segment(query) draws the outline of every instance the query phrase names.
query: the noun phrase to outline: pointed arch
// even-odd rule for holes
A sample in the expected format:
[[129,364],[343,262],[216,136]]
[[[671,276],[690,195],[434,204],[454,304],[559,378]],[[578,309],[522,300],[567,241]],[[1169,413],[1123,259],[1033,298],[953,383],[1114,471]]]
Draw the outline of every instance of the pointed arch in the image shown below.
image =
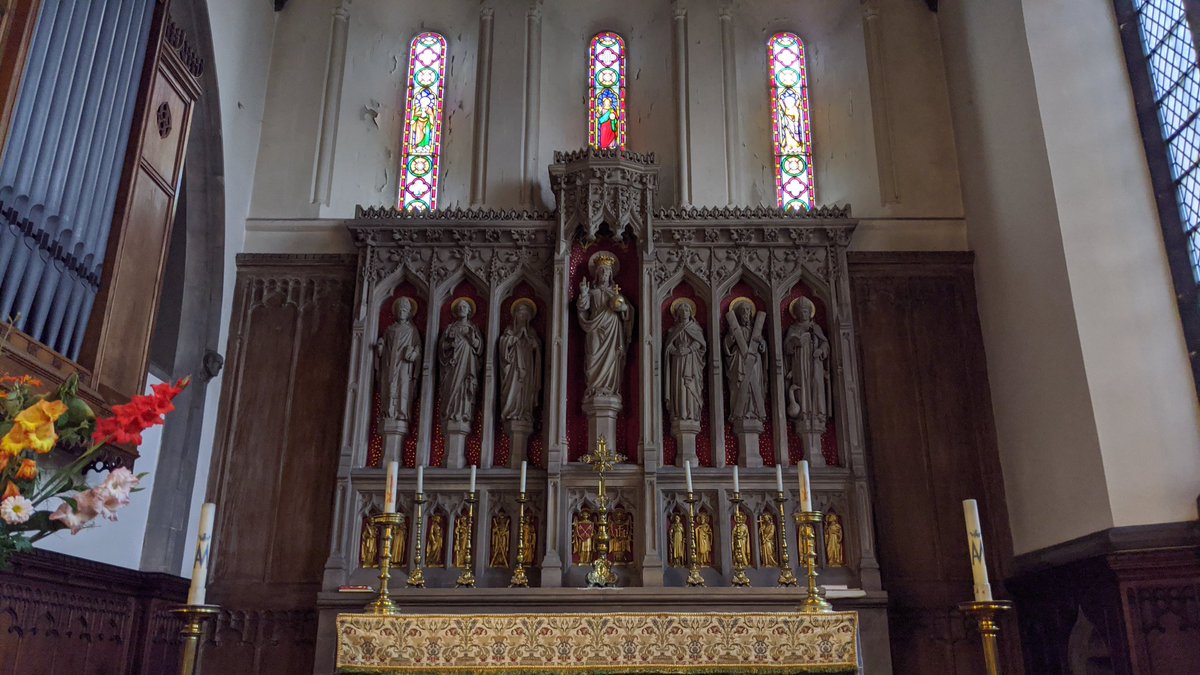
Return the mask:
[[403,210],[431,211],[437,208],[439,170],[442,135],[443,99],[447,44],[445,38],[436,33],[426,32],[415,36],[410,45],[407,93],[400,173],[399,204]]
[[600,149],[624,149],[626,144],[626,52],[624,40],[616,33],[605,31],[593,37],[589,45],[589,146]]
[[773,36],[768,42],[768,60],[771,82],[770,87],[777,201],[779,206],[787,210],[808,210],[815,202],[807,77],[804,44],[795,33],[781,32]]

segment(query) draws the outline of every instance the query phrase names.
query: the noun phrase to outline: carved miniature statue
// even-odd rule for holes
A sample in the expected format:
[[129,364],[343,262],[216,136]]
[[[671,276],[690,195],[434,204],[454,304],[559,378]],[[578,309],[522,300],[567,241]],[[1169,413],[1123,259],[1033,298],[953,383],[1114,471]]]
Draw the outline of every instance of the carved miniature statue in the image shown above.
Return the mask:
[[672,314],[675,320],[664,342],[666,355],[667,375],[664,390],[664,398],[673,424],[678,426],[680,422],[693,422],[698,432],[703,405],[704,363],[707,347],[703,329],[695,319],[695,303],[685,298],[680,298],[672,303]]
[[595,281],[591,284],[586,277],[580,282],[577,309],[579,321],[586,335],[585,348],[585,361],[586,383],[585,401],[599,396],[616,398],[619,402],[627,350],[632,332],[633,309],[613,280],[617,265],[617,259],[610,253],[600,252],[593,257],[588,265]]
[[788,396],[787,415],[797,421],[800,432],[824,432],[829,414],[829,342],[822,329],[814,320],[815,306],[810,299],[802,297],[792,302],[789,309],[796,321],[788,330],[784,340],[784,352],[787,365],[786,379]]
[[777,530],[774,518],[768,513],[763,513],[758,519],[760,547],[760,558],[762,567],[778,567],[779,564],[776,551],[776,534]]
[[404,565],[406,561],[407,546],[408,538],[408,520],[402,515],[400,522],[395,528],[393,534],[391,556],[391,564],[398,567]]
[[728,382],[730,408],[728,417],[735,422],[761,422],[766,416],[763,360],[766,352],[766,341],[762,334],[766,313],[757,311],[752,301],[744,297],[733,301],[727,314],[728,331],[723,346],[727,362],[726,374]]
[[797,528],[797,549],[798,559],[803,565],[813,551],[806,537],[806,533],[812,529],[812,525],[798,523]]
[[364,517],[360,536],[360,557],[359,566],[365,568],[378,566],[379,562],[378,557],[379,553],[378,544],[378,534],[376,526],[371,521],[370,516]]
[[393,305],[395,320],[386,330],[383,337],[375,344],[377,379],[384,419],[409,420],[412,402],[417,383],[418,363],[421,357],[422,343],[419,330],[412,321],[416,308],[415,301],[407,297],[400,297]]
[[426,562],[429,567],[440,567],[444,566],[445,523],[445,517],[439,513],[433,515],[430,519],[426,551]]
[[698,517],[698,522],[696,526],[696,553],[697,563],[701,566],[707,566],[711,567],[713,564],[713,529],[710,515],[705,511],[701,511]]
[[745,512],[740,509],[735,510],[732,543],[733,564],[743,567],[751,567],[751,548],[750,533]]
[[458,298],[451,305],[452,315],[458,318],[445,329],[440,346],[442,420],[447,426],[448,433],[453,427],[453,423],[469,426],[472,420],[479,386],[479,374],[483,343],[482,335],[479,329],[471,320],[475,310],[473,302],[467,298]]
[[493,517],[491,523],[490,546],[490,556],[489,563],[490,567],[506,568],[510,567],[509,556],[511,533],[511,520],[505,511],[500,510]]
[[574,562],[579,565],[590,565],[594,556],[594,543],[595,525],[590,508],[585,507],[575,516],[572,528],[572,550]]
[[674,513],[671,518],[668,541],[669,542],[668,553],[669,565],[679,567],[685,565],[686,553],[686,545],[685,528],[680,514]]
[[453,561],[454,566],[461,569],[465,569],[467,565],[468,552],[470,547],[470,524],[465,514],[459,516],[456,520],[454,531]]
[[826,567],[841,567],[845,566],[844,536],[843,527],[837,514],[831,511],[826,517],[824,539],[826,554]]
[[532,517],[527,517],[521,528],[521,534],[524,551],[523,564],[532,565],[536,560],[536,524]]
[[507,421],[533,422],[542,383],[542,343],[530,323],[536,312],[536,305],[526,297],[515,301],[512,306],[512,324],[505,328],[499,340],[499,356],[501,365],[500,407],[502,420]]
[[632,513],[622,507],[618,507],[613,513],[611,529],[611,539],[610,560],[616,564],[626,564],[632,561],[633,531],[633,520]]

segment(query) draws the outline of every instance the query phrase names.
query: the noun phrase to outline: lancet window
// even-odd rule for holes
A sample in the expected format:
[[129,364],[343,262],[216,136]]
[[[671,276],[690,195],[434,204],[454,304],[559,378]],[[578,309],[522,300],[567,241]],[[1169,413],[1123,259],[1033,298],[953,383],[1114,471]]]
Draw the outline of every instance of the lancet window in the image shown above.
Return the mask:
[[589,100],[589,145],[594,148],[607,149],[625,148],[626,142],[625,82],[626,62],[625,43],[619,35],[611,32],[601,32],[592,39],[589,46],[590,79]]
[[804,44],[796,34],[783,32],[773,36],[768,43],[768,57],[771,80],[771,106],[777,198],[779,207],[789,210],[809,209],[814,201],[814,190],[808,92]]
[[436,33],[428,32],[417,35],[412,41],[409,52],[408,87],[407,92],[399,198],[400,206],[406,210],[432,210],[437,208],[439,168],[442,137],[443,99],[447,44],[445,38]]

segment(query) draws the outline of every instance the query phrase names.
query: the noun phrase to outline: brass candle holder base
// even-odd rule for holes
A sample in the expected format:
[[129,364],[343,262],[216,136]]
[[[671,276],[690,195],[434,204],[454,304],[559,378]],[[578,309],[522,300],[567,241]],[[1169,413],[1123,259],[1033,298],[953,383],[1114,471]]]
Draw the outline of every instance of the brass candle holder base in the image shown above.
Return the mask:
[[214,605],[184,605],[170,610],[172,614],[178,615],[183,621],[184,625],[180,632],[181,639],[181,646],[180,675],[194,675],[197,668],[199,643],[203,633],[204,624],[218,615],[221,607]]
[[777,535],[779,541],[780,559],[780,571],[777,581],[777,586],[798,586],[798,580],[791,568],[788,543],[788,535],[786,523],[786,494],[781,491],[776,494],[775,499],[779,516],[779,525]]
[[380,584],[376,599],[365,607],[366,612],[378,615],[394,615],[400,612],[391,599],[389,585],[390,577],[392,544],[395,530],[403,521],[403,516],[398,513],[393,512],[377,514],[371,517],[372,524],[379,528],[381,545],[378,558],[380,572]]
[[526,506],[529,500],[525,491],[521,491],[517,499],[519,507],[517,534],[517,557],[515,567],[509,583],[509,587],[529,587],[529,580],[525,568],[527,552],[525,550]]
[[690,542],[688,560],[689,573],[685,584],[690,587],[705,587],[705,582],[700,572],[700,567],[698,563],[697,550],[696,519],[696,506],[698,499],[690,489],[685,500],[688,505],[689,517],[689,536]]
[[[739,492],[734,492],[729,501],[732,505],[732,509],[735,526],[732,549],[732,563],[734,573],[730,582],[732,586],[739,587],[751,587],[751,581],[745,573],[746,566],[739,562],[739,546],[737,542],[736,533],[736,527],[738,516],[742,514],[740,507],[742,500]],[[749,551],[746,551],[744,556],[749,557]]]
[[997,675],[1001,674],[999,656],[998,639],[1000,630],[998,615],[1013,608],[1013,603],[1009,601],[993,600],[964,602],[958,605],[959,610],[974,617],[980,634],[983,648],[985,665],[987,675]]
[[829,613],[833,611],[832,606],[822,595],[816,583],[817,572],[816,535],[816,528],[824,519],[823,513],[817,512],[802,511],[796,514],[796,522],[800,524],[801,552],[805,563],[807,575],[807,595],[799,611],[803,613]]
[[475,506],[478,498],[475,492],[469,492],[466,498],[468,508],[467,513],[467,543],[465,555],[465,565],[456,581],[456,587],[475,587],[476,581],[472,571],[473,563],[473,542],[474,528]]
[[423,554],[424,529],[423,520],[423,506],[426,500],[423,492],[417,492],[414,497],[414,507],[415,514],[414,518],[415,544],[413,567],[406,582],[409,587],[424,588],[426,584],[423,572],[424,559]]

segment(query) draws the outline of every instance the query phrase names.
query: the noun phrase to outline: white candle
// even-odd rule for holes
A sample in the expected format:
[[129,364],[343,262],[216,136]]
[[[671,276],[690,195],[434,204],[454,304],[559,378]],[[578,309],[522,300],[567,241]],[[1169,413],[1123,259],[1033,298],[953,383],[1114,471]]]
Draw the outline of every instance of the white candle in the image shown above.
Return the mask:
[[476,479],[477,465],[471,465],[470,472],[470,481],[469,492],[474,493],[476,490]]
[[783,493],[783,481],[782,466],[777,463],[775,469],[776,467],[776,482],[777,492]]
[[736,493],[740,493],[740,484],[739,467],[735,464],[733,468],[734,492]]
[[799,464],[799,482],[801,510],[805,512],[812,512],[813,508],[810,481],[809,468],[809,464],[807,460],[801,460]]
[[388,465],[386,474],[385,497],[385,504],[384,509],[385,513],[395,513],[396,507],[396,495],[398,476],[398,470],[399,466],[397,461],[391,461]]
[[520,492],[526,492],[527,478],[527,462],[523,460],[521,464],[520,483]]
[[975,499],[968,499],[963,501],[963,508],[966,525],[970,558],[974,585],[974,596],[976,601],[983,602],[989,602],[993,599],[987,572],[982,534],[977,503]]
[[685,471],[686,475],[687,491],[692,494],[693,491],[692,473],[691,470],[690,459],[685,462]]
[[212,532],[215,516],[215,503],[204,503],[200,512],[199,529],[191,583],[188,594],[187,603],[191,605],[205,605],[207,572],[211,552]]
[[424,469],[423,465],[418,466],[417,481],[417,493],[423,494],[423,469]]

